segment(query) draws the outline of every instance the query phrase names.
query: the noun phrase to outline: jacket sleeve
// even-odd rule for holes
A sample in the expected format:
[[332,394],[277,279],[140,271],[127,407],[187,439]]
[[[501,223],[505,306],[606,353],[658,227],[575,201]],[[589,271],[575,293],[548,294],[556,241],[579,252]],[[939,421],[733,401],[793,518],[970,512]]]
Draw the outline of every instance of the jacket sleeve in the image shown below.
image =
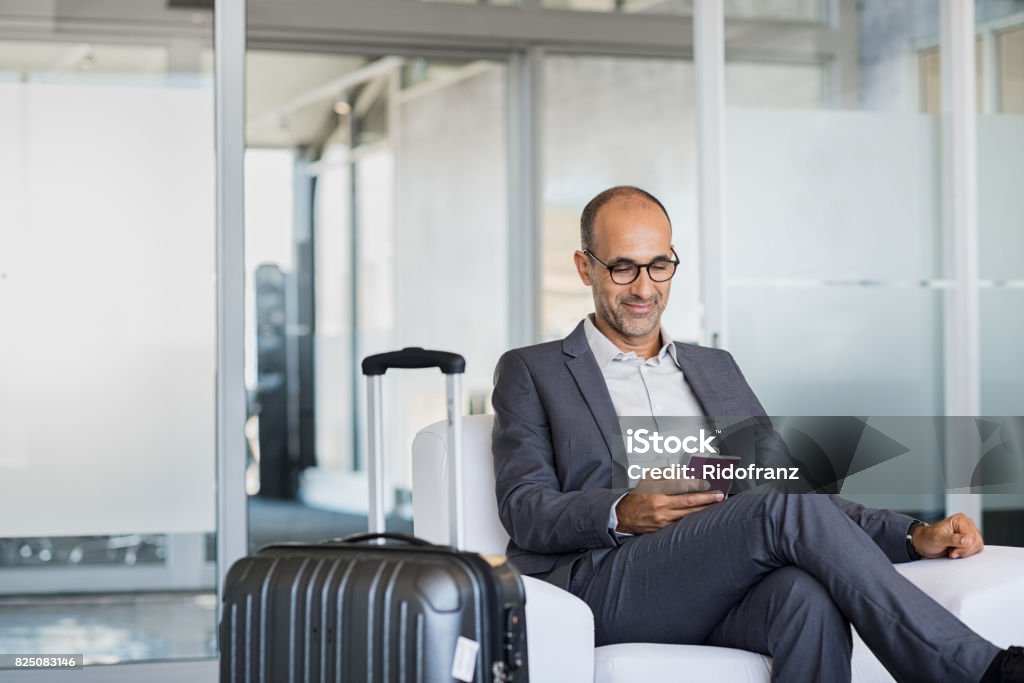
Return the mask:
[[906,536],[912,523],[919,520],[909,516],[889,510],[869,508],[836,495],[830,495],[833,502],[870,536],[892,563],[902,563],[911,561],[907,548]]
[[746,389],[751,408],[750,415],[753,430],[755,463],[760,466],[789,468],[796,467],[800,472],[800,479],[792,484],[788,483],[784,488],[777,482],[773,484],[776,488],[790,492],[805,492],[816,487],[805,464],[793,457],[787,445],[774,427],[769,417],[750,386],[732,355],[728,352],[724,351],[742,385]]
[[610,510],[623,492],[607,488],[563,491],[557,473],[549,418],[529,369],[518,351],[512,350],[501,356],[495,372],[495,386],[492,398],[495,416],[492,438],[498,509],[501,522],[516,545],[525,550],[538,553],[562,553],[618,545],[608,526]]
[[[884,509],[869,508],[834,494],[829,494],[830,499],[862,529],[866,532],[893,563],[901,563],[911,561],[906,545],[906,536],[912,523],[919,520],[903,514]],[[766,427],[758,430],[756,438],[756,446],[759,462],[770,465],[798,465],[801,471],[801,478],[812,488],[839,490],[836,482],[814,482],[805,464],[792,457],[785,443],[772,426],[763,408],[751,391],[758,415],[765,416]],[[731,354],[729,357],[742,380],[747,383]],[[813,492],[806,495],[820,495]]]

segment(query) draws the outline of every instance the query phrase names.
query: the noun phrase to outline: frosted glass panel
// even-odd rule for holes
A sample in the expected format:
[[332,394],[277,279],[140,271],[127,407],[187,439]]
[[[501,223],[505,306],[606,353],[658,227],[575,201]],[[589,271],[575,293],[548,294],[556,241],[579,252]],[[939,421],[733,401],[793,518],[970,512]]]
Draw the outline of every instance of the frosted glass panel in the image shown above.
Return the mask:
[[1024,355],[1021,351],[1021,341],[1024,337],[1024,288],[982,289],[980,297],[982,409],[982,415],[1024,415]]
[[[978,116],[978,203],[980,276],[986,279],[1024,279],[1024,195],[1021,191],[1024,186],[1024,116]],[[1024,310],[1020,310],[1017,320],[1024,316]]]
[[789,288],[785,287],[730,287],[730,349],[769,415],[937,415],[942,413],[941,293],[934,290],[902,288],[858,287]]
[[[1024,336],[1024,288],[982,289],[980,296],[981,354],[981,402],[983,415],[1010,416],[1024,416],[1024,356],[1021,352],[1021,340]],[[1021,530],[1021,521],[1024,517],[1024,493],[986,493],[983,497],[985,531],[991,542],[1024,545],[1024,535]],[[1020,466],[1020,454],[1017,450],[1017,466]]]
[[938,276],[941,265],[938,136],[936,120],[927,116],[836,111],[782,110],[729,108],[727,112],[726,180],[730,278],[761,278],[918,279]]
[[5,191],[0,211],[0,305],[5,321],[0,346],[0,537],[212,531],[214,527],[215,312],[213,103],[211,91],[175,88],[13,84],[0,84],[1,178]]

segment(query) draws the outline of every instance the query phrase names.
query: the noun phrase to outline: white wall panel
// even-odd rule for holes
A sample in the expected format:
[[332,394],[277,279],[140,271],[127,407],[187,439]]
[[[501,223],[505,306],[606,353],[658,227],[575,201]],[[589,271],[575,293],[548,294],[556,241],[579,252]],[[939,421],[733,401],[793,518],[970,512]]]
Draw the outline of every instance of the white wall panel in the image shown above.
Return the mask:
[[6,193],[0,205],[0,308],[5,319],[0,366],[0,537],[48,535],[210,531],[214,529],[215,327],[214,160],[212,94],[209,90],[103,86],[4,84],[0,86],[0,111],[17,113],[0,126],[4,149],[21,152],[0,155],[0,173]]

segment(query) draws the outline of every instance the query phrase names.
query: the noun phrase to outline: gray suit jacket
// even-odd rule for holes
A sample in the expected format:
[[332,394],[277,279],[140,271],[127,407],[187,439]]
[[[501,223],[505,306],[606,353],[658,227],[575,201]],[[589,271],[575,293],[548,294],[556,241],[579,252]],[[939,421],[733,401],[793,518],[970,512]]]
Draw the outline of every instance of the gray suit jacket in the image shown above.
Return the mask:
[[[510,561],[525,574],[544,574],[545,579],[567,589],[575,566],[582,561],[595,565],[625,541],[608,530],[610,508],[627,489],[612,484],[624,481],[621,463],[625,462],[623,439],[616,433],[617,417],[609,392],[580,324],[566,339],[513,350],[502,355],[495,370],[493,448],[499,516],[511,539],[507,551]],[[677,356],[685,377],[707,416],[754,418],[754,426],[740,434],[730,451],[754,452],[758,463],[773,466],[800,466],[792,460],[731,355],[726,351],[676,342]],[[886,511],[868,509],[836,497],[837,503],[870,534],[894,562],[907,561],[905,534],[913,518]]]

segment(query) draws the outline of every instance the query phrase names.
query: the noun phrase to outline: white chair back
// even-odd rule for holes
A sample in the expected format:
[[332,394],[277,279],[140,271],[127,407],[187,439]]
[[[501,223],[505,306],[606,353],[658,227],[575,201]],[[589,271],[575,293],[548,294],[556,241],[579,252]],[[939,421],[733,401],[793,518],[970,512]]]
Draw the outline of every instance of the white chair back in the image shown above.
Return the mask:
[[[509,537],[498,519],[491,445],[492,415],[472,415],[463,417],[463,492],[465,527],[465,549],[483,554],[504,555]],[[449,458],[446,421],[439,421],[417,432],[412,448],[414,527],[415,535],[435,543],[448,544],[448,509],[447,470]]]

